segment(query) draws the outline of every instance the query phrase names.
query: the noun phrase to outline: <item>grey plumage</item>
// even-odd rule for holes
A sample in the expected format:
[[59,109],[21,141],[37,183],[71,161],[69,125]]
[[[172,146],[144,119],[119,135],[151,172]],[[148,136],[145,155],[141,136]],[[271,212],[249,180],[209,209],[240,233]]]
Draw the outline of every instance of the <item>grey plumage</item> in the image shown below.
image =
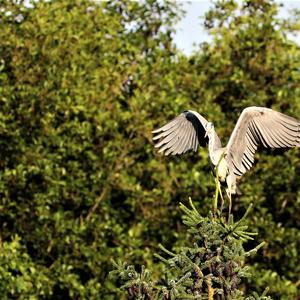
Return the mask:
[[153,140],[158,141],[155,147],[159,148],[159,152],[164,152],[166,156],[170,154],[174,155],[184,153],[190,150],[197,151],[198,146],[204,146],[208,144],[209,155],[213,172],[219,161],[218,178],[221,182],[226,182],[228,195],[231,200],[231,194],[235,194],[239,191],[238,186],[238,182],[242,175],[253,166],[256,149],[261,145],[268,148],[287,148],[300,147],[300,121],[294,118],[268,108],[258,107],[247,107],[241,114],[237,122],[226,147],[222,148],[220,140],[214,129],[213,124],[209,122],[197,112],[189,110],[182,113],[177,117],[162,127],[153,131],[154,135]]

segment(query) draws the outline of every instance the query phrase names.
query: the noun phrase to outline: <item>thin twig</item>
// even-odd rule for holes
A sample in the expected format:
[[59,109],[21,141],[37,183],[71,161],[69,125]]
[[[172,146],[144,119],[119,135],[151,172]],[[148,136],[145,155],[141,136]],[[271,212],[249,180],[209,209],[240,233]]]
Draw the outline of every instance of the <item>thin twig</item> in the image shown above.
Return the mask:
[[93,214],[97,209],[102,200],[104,199],[109,189],[110,188],[106,187],[102,190],[102,192],[99,197],[97,197],[95,202],[91,209],[90,209],[88,214],[87,215],[85,219],[87,222],[90,219]]

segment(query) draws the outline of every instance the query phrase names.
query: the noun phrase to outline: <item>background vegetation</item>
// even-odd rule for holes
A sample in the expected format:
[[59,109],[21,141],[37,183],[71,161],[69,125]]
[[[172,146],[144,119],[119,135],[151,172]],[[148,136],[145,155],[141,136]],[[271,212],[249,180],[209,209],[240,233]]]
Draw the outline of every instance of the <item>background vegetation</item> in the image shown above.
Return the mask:
[[[172,40],[174,25],[183,13],[175,1],[117,1],[97,2],[90,0],[41,0],[25,6],[23,1],[2,0],[0,6],[0,235],[1,240],[0,291],[2,299],[117,299],[121,297],[108,273],[112,268],[110,257],[121,258],[134,264],[144,262],[157,273],[163,266],[154,256],[160,242],[169,250],[172,244],[174,250],[184,244],[186,237],[177,204],[191,196],[200,212],[207,213],[214,188],[206,151],[202,149],[195,154],[167,158],[156,155],[151,139],[151,130],[188,108],[196,110],[214,121],[224,141],[228,138],[242,109],[250,105],[260,105],[274,108],[300,119],[300,47],[289,39],[290,35],[300,29],[299,11],[286,20],[278,19],[278,4],[270,0],[242,1],[239,7],[234,0],[216,1],[205,17],[204,24],[212,37],[212,42],[200,45],[198,50],[188,57],[178,51]],[[300,280],[299,250],[300,246],[300,151],[296,149],[287,152],[262,150],[256,156],[259,162],[245,177],[242,186],[243,196],[234,201],[233,212],[238,219],[252,201],[256,205],[248,220],[250,230],[260,232],[255,244],[249,243],[249,250],[263,240],[268,241],[262,252],[248,261],[253,275],[244,285],[244,291],[251,290],[261,293],[268,285],[273,299],[298,299]]]

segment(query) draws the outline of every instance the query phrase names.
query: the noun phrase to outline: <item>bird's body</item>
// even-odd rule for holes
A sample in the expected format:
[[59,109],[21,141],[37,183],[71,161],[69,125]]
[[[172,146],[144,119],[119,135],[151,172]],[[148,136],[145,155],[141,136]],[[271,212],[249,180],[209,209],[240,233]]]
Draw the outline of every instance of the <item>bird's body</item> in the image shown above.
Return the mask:
[[212,123],[208,121],[198,113],[190,110],[184,112],[174,119],[162,127],[152,132],[156,134],[152,139],[160,141],[154,146],[160,149],[159,152],[165,151],[165,155],[173,154],[172,155],[185,153],[189,150],[197,151],[198,145],[204,146],[208,143],[208,148],[210,161],[214,174],[220,182],[225,184],[227,193],[231,202],[231,195],[239,192],[238,182],[245,172],[251,168],[254,162],[254,155],[259,145],[269,148],[287,148],[300,147],[300,121],[276,111],[268,108],[258,107],[247,107],[241,114],[228,142],[226,147],[222,147],[221,143]]

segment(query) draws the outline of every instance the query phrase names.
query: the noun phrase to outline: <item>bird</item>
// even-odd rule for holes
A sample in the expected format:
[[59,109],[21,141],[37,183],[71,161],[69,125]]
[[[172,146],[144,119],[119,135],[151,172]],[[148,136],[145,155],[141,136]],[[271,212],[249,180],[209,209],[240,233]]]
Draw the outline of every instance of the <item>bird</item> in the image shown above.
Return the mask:
[[[212,170],[217,182],[224,186],[229,200],[229,214],[230,214],[232,202],[232,195],[241,194],[239,186],[239,182],[242,176],[253,166],[255,153],[260,145],[266,148],[291,148],[300,147],[300,121],[292,117],[269,108],[263,107],[252,106],[243,109],[233,130],[226,146],[222,147],[221,141],[217,134],[213,123],[208,121],[201,115],[197,112],[192,110],[186,110],[172,120],[161,127],[152,131],[155,143],[155,147],[159,149],[159,153],[163,153],[166,155],[179,155],[191,151],[197,152],[198,146],[204,147],[208,145],[209,158]],[[220,189],[220,191],[223,206],[223,197]]]

